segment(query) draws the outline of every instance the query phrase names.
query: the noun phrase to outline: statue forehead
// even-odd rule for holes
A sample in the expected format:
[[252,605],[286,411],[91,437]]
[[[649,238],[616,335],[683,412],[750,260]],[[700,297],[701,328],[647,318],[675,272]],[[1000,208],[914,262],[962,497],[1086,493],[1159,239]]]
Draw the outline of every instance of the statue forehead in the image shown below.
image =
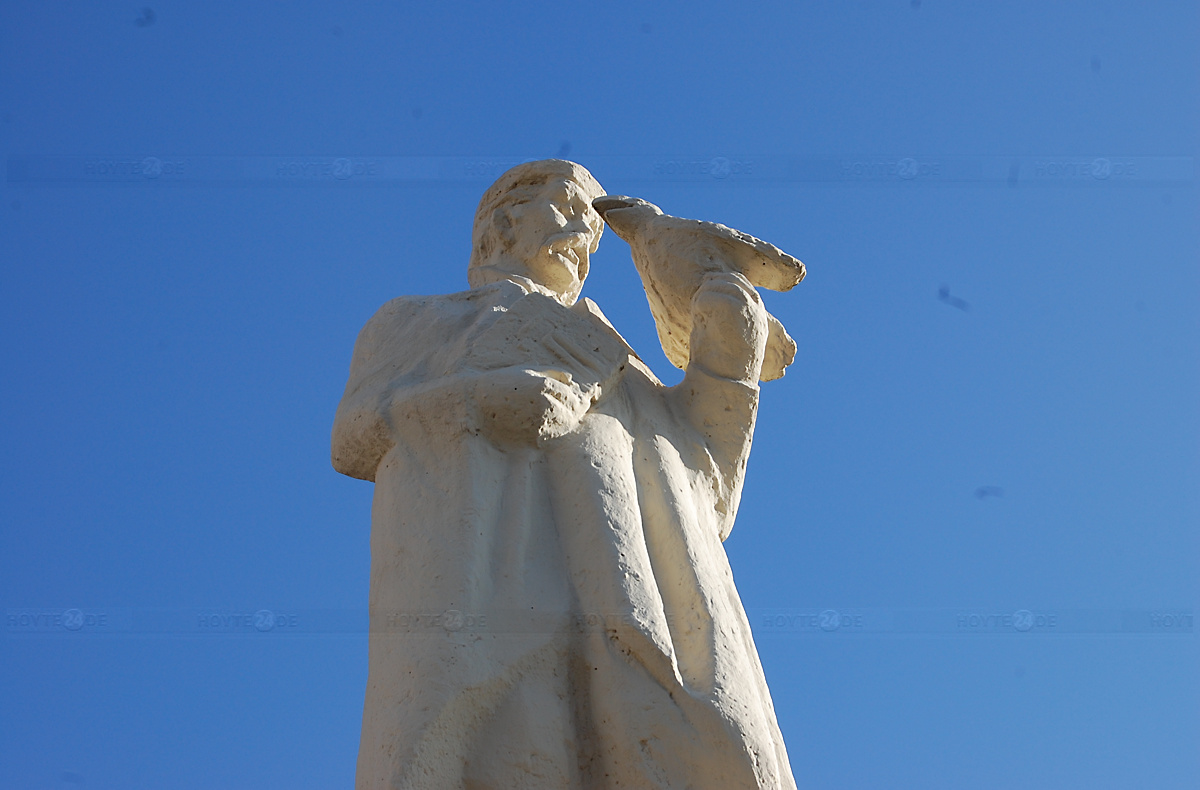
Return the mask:
[[603,190],[593,176],[582,166],[576,163],[563,160],[550,159],[523,163],[512,168],[500,176],[485,193],[481,202],[492,202],[515,190],[534,188],[546,183],[567,180],[575,183],[587,194],[596,193],[595,197],[603,194]]
[[500,196],[500,202],[524,202],[541,199],[549,201],[564,196],[568,199],[578,197],[590,205],[591,199],[600,196],[602,192],[597,193],[590,185],[568,176],[552,176],[543,182],[532,184],[515,185]]

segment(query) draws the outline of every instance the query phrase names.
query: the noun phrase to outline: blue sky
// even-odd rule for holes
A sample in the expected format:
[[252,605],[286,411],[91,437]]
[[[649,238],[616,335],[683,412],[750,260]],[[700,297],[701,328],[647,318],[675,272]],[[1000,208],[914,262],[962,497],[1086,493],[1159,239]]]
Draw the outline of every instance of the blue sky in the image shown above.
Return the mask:
[[[358,328],[390,297],[464,289],[472,214],[482,190],[510,163],[560,154],[588,166],[609,192],[639,195],[678,215],[719,221],[765,238],[805,261],[810,275],[794,292],[765,297],[801,346],[786,379],[766,385],[742,508],[726,547],[750,617],[798,782],[805,788],[1194,788],[1200,781],[1200,662],[1195,637],[1200,499],[1200,229],[1194,168],[1200,129],[1196,3],[958,4],[910,1],[733,5],[158,3],[9,2],[0,7],[0,323],[0,418],[7,449],[0,460],[0,786],[16,788],[332,788],[352,785],[365,683],[370,485],[337,475],[329,465],[329,430]],[[606,233],[585,289],[661,376],[672,381],[624,242]]]

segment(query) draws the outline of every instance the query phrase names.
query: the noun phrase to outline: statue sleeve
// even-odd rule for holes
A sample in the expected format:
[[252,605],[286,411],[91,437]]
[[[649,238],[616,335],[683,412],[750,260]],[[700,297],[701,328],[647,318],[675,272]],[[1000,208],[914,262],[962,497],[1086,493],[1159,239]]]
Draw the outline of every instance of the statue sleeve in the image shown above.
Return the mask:
[[393,443],[388,427],[383,406],[387,387],[380,369],[380,357],[384,350],[380,348],[379,313],[362,328],[355,345],[347,385],[337,409],[332,432],[332,464],[339,473],[374,482],[376,468]]
[[725,540],[731,532],[739,504],[755,425],[759,395],[757,382],[728,379],[711,374],[698,365],[691,365],[682,382],[671,389],[668,396],[672,409],[691,435],[695,458],[690,466],[708,477],[718,520],[720,540]]
[[461,358],[466,334],[460,324],[468,315],[422,298],[402,297],[384,305],[364,327],[355,344],[347,385],[337,410],[332,431],[331,456],[334,468],[345,475],[374,482],[378,465],[401,437],[427,420],[450,421],[463,430],[473,429],[474,421],[469,417],[467,390],[471,372],[454,363]]

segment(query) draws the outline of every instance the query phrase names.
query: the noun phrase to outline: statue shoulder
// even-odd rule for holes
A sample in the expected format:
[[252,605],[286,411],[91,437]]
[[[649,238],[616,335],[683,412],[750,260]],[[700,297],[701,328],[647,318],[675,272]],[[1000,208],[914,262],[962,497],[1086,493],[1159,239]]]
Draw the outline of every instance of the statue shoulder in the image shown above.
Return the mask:
[[498,283],[444,295],[407,295],[394,298],[381,306],[365,325],[359,335],[359,346],[369,347],[391,343],[403,337],[412,339],[416,337],[435,338],[440,335],[449,335],[474,323],[480,317],[498,308],[502,310],[524,295],[524,291],[513,283]]
[[408,295],[396,297],[382,305],[370,321],[386,322],[418,316],[431,317],[442,314],[451,315],[472,312],[499,304],[507,305],[523,296],[525,292],[513,283],[504,282],[492,284],[444,295]]

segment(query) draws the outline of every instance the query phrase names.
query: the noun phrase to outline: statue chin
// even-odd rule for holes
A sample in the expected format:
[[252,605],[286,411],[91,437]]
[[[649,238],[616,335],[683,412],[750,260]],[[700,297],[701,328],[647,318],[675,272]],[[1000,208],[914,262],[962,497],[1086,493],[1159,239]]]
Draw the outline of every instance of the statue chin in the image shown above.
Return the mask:
[[504,261],[472,268],[467,274],[471,287],[476,288],[506,280],[512,280],[522,283],[528,290],[535,290],[569,306],[576,301],[583,287],[583,279],[577,276],[577,266],[574,261],[546,249],[535,262],[518,265],[513,261]]
[[546,289],[567,297],[573,302],[582,288],[582,280],[579,276],[579,262],[564,254],[545,247],[535,264],[526,266],[531,280]]

